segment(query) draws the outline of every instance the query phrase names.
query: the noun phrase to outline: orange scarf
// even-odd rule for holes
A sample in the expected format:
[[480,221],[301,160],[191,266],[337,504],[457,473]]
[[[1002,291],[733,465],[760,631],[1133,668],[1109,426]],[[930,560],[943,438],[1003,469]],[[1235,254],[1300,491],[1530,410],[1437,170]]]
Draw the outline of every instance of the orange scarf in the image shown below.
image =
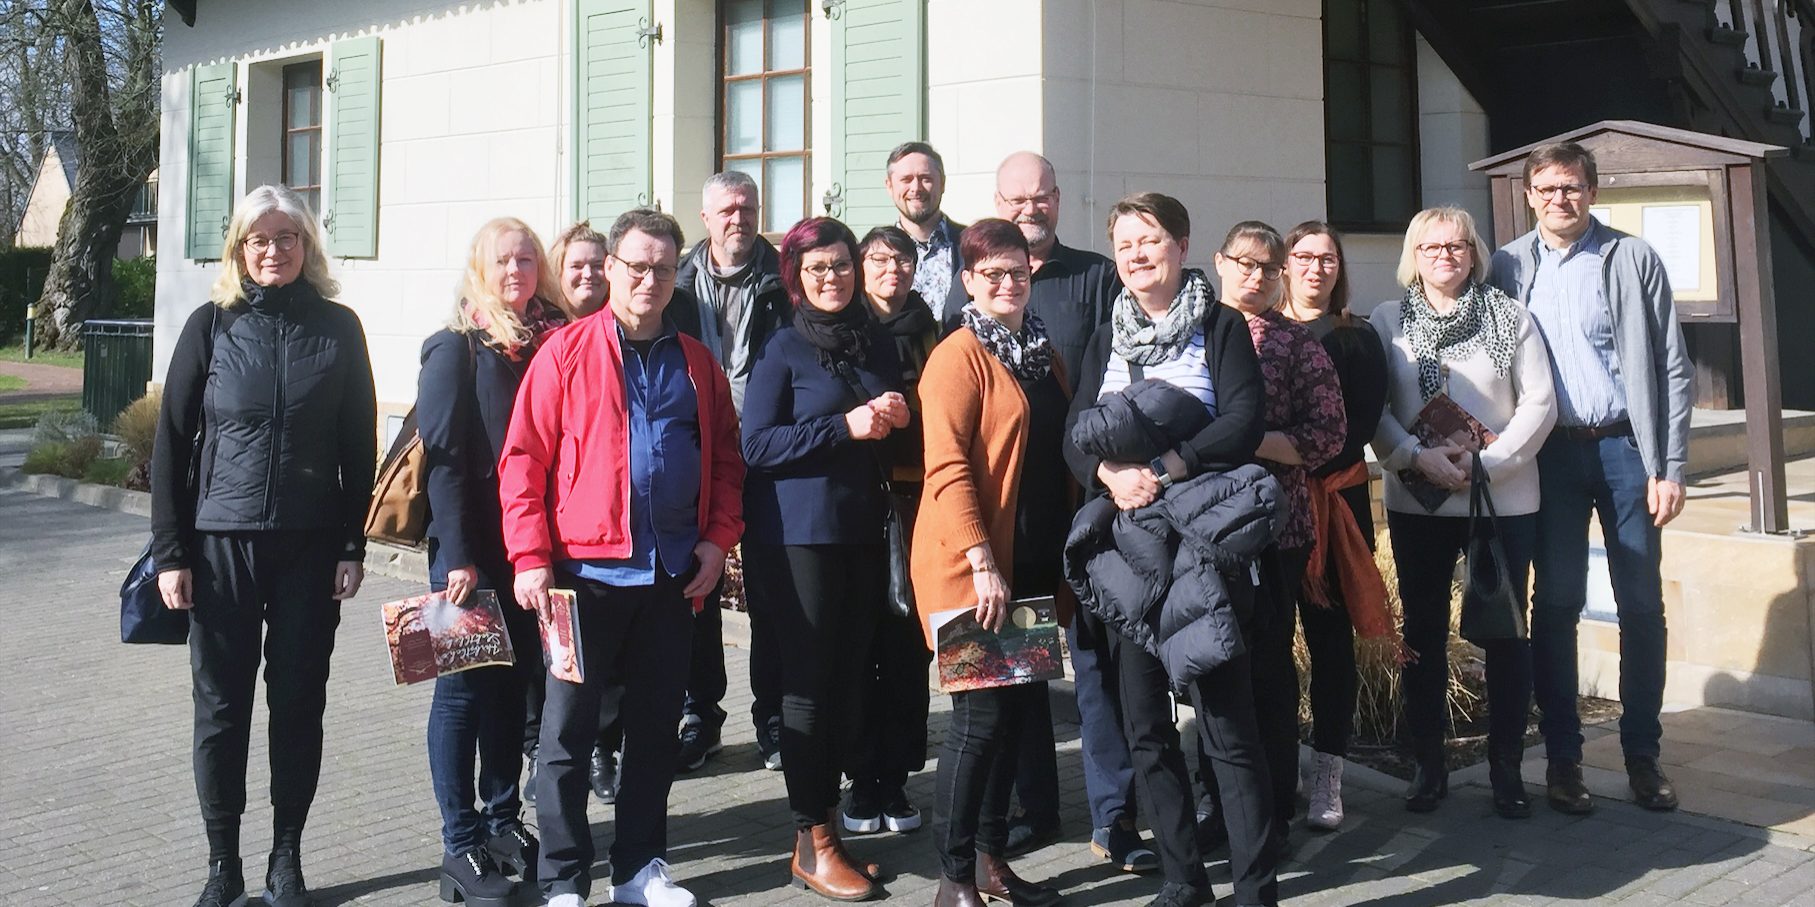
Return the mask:
[[1365,639],[1393,635],[1394,624],[1387,607],[1385,585],[1367,542],[1340,492],[1369,481],[1367,462],[1361,461],[1336,474],[1311,478],[1311,506],[1315,538],[1303,584],[1304,595],[1319,607],[1333,607],[1328,574],[1332,562],[1350,619],[1357,632]]

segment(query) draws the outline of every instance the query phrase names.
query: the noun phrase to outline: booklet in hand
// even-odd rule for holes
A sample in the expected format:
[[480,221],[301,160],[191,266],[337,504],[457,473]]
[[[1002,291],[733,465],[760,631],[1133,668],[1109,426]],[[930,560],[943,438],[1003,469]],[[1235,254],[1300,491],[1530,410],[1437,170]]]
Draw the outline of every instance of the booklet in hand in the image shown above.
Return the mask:
[[[1466,452],[1479,451],[1495,441],[1498,435],[1469,413],[1446,393],[1438,393],[1421,409],[1411,429],[1425,447],[1454,445]],[[1397,472],[1402,485],[1427,512],[1434,513],[1449,499],[1453,492],[1431,482],[1413,466]]]
[[974,607],[937,612],[928,617],[936,643],[936,659],[940,690],[948,693],[1058,679],[1064,675],[1058,628],[1052,597],[1011,601],[1008,618],[999,632],[992,632],[977,623]]
[[455,604],[439,591],[383,604],[382,617],[396,684],[405,685],[483,666],[514,664],[514,653],[497,598],[493,590],[475,590],[460,604]]
[[577,684],[584,682],[583,655],[576,595],[571,589],[550,589],[548,608],[538,612],[538,620],[545,658],[550,677]]

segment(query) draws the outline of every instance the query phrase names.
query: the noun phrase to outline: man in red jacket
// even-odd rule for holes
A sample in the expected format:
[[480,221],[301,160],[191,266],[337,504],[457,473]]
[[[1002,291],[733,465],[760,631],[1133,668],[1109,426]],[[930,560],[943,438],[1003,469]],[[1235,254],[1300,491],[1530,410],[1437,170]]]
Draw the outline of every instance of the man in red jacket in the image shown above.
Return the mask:
[[599,728],[601,695],[610,687],[621,687],[625,745],[608,897],[617,903],[670,907],[693,907],[696,899],[667,875],[666,803],[676,763],[677,734],[688,671],[692,608],[717,585],[726,553],[742,535],[743,462],[728,381],[705,346],[677,332],[663,314],[673,294],[682,232],[671,216],[639,207],[620,216],[607,235],[609,306],[554,334],[533,359],[522,382],[499,466],[504,529],[519,605],[546,613],[552,586],[576,592],[583,683],[548,678],[539,749],[538,803],[542,848],[538,866],[541,891],[550,907],[581,907],[590,892],[594,852],[587,818],[588,762]]

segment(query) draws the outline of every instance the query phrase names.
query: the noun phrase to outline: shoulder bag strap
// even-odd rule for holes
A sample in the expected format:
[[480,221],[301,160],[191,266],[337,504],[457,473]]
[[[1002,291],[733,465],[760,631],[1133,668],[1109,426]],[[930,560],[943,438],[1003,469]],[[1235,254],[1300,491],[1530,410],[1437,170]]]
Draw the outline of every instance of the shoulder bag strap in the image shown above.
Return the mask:
[[[835,372],[851,394],[855,405],[865,405],[867,401],[867,391],[861,384],[849,362],[839,362],[835,368]],[[889,473],[875,447],[871,446],[869,451],[884,490],[893,493],[893,488]]]

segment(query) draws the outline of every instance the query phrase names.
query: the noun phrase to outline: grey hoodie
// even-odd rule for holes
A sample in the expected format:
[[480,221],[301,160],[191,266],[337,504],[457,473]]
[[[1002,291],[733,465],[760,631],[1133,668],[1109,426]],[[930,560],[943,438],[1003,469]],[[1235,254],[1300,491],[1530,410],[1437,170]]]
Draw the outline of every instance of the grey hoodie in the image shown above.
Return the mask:
[[[1687,461],[1692,402],[1693,368],[1676,315],[1671,290],[1662,259],[1643,239],[1606,227],[1607,239],[1603,247],[1603,284],[1610,309],[1615,346],[1635,441],[1649,476],[1682,483]],[[1493,257],[1488,282],[1527,305],[1538,265],[1539,232],[1535,229],[1505,245]]]

